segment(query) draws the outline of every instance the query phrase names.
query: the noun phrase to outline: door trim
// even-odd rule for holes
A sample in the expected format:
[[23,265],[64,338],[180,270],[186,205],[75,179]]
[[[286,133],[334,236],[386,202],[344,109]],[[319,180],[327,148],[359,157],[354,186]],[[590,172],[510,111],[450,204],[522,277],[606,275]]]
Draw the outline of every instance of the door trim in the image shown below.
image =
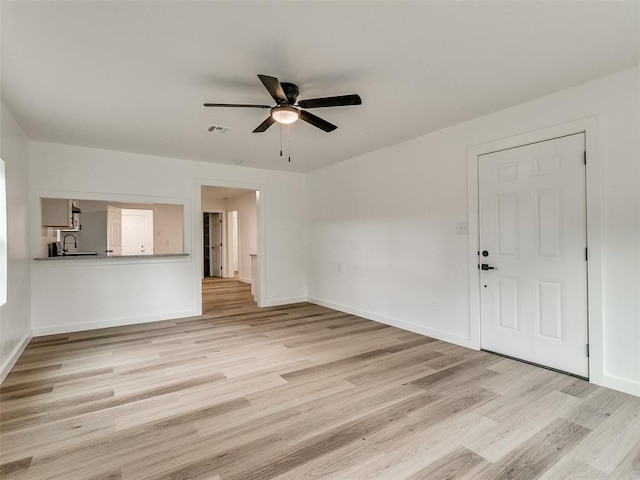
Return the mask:
[[478,157],[482,155],[574,134],[584,133],[587,155],[586,173],[587,245],[589,256],[587,264],[587,275],[588,281],[587,292],[588,332],[590,349],[589,364],[590,382],[603,386],[604,378],[604,363],[602,303],[602,166],[600,148],[600,135],[599,118],[594,116],[470,147],[467,149],[468,199],[468,255],[470,328],[469,333],[470,347],[480,350],[480,280],[478,268],[479,232],[479,200]]

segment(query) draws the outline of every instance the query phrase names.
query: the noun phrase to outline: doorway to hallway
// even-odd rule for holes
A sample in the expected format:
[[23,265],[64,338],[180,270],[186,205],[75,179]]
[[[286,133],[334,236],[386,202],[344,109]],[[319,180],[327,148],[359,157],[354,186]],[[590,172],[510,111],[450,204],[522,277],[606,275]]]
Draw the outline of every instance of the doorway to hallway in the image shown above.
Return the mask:
[[[201,185],[201,250],[202,254],[201,267],[201,278],[235,279],[257,290],[258,284],[256,262],[251,263],[258,253],[258,210],[259,190]],[[203,295],[203,305],[206,300]]]

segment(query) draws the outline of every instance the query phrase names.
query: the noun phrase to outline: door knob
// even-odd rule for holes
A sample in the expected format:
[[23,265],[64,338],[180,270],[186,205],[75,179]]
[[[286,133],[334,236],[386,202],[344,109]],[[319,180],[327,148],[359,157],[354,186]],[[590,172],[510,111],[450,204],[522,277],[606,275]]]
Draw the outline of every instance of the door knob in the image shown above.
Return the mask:
[[488,270],[494,270],[495,268],[490,266],[487,264],[481,264],[480,266],[481,270],[487,271]]

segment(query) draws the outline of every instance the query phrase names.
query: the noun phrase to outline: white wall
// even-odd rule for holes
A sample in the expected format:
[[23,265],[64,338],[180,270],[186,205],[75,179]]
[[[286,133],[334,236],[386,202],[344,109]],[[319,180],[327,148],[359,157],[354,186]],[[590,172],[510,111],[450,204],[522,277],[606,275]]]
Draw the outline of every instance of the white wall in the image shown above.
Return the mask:
[[[0,307],[0,382],[3,379],[30,338],[30,281],[28,233],[28,140],[8,109],[1,102],[0,107],[0,154],[5,163],[7,202],[8,264],[7,303]],[[40,235],[38,229],[35,235]]]
[[227,200],[227,211],[237,211],[238,225],[238,275],[240,280],[250,283],[252,282],[252,278],[250,254],[257,254],[257,211],[256,192],[250,192],[250,193]]
[[252,184],[264,192],[263,213],[265,225],[278,225],[284,232],[283,237],[275,230],[264,228],[264,285],[261,289],[262,305],[278,304],[306,298],[305,243],[299,241],[305,233],[305,175],[205,163],[66,145],[30,142],[30,203],[32,210],[30,221],[37,232],[30,240],[32,256],[39,256],[39,198],[45,196],[102,200],[109,199],[132,203],[164,202],[185,204],[185,247],[190,256],[176,259],[140,259],[31,261],[32,327],[35,334],[42,334],[148,321],[200,314],[201,308],[201,184],[214,184],[242,187]]
[[308,291],[313,301],[464,345],[469,345],[470,323],[467,236],[456,235],[456,222],[467,221],[467,147],[591,116],[599,117],[602,172],[603,206],[603,345],[602,372],[595,372],[605,385],[640,395],[640,187],[640,70],[635,68],[574,88],[436,132],[308,174]]

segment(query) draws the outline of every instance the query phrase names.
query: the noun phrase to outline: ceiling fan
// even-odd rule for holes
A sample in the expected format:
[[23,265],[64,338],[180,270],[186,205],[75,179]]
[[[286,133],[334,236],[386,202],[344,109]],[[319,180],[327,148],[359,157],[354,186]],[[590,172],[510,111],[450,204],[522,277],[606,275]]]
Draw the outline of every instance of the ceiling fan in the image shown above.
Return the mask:
[[270,116],[254,129],[252,133],[260,133],[265,131],[274,123],[290,124],[300,119],[326,132],[334,131],[337,126],[303,109],[356,105],[361,105],[362,101],[359,95],[353,94],[304,100],[296,103],[299,92],[299,87],[293,83],[281,82],[275,77],[259,74],[258,76],[269,93],[276,102],[276,106],[244,104],[205,103],[204,107],[225,107],[270,109]]

